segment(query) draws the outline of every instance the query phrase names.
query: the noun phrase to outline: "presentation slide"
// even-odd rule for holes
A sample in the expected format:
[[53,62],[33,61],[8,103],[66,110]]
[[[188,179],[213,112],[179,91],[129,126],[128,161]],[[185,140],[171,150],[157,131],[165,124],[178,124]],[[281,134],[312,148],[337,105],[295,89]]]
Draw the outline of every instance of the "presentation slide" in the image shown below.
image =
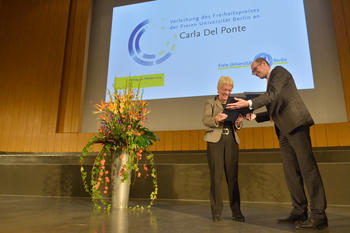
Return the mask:
[[258,57],[265,57],[272,67],[279,65],[283,66],[291,72],[299,89],[313,89],[314,85],[303,1],[289,0],[246,0],[242,1],[232,0],[186,0],[169,1],[165,0],[154,1],[117,7],[113,8],[113,13],[108,70],[107,89],[113,92],[113,88],[122,89],[129,80],[134,87],[139,86],[144,89],[143,99],[157,99],[215,95],[217,91],[217,81],[221,75],[230,76],[234,82],[233,93],[254,92],[262,92],[266,90],[266,80],[262,80],[252,75],[250,66],[253,60]]

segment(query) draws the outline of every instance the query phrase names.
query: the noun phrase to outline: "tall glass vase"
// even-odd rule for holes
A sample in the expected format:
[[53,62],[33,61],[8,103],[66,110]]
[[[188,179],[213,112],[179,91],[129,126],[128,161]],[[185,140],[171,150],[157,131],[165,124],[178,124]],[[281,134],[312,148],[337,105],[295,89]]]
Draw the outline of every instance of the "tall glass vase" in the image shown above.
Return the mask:
[[120,157],[117,153],[114,156],[112,163],[112,208],[128,208],[129,195],[130,187],[130,177],[131,175],[129,170],[128,180],[127,178],[123,183],[121,175],[120,177],[120,172],[124,164],[126,164],[128,160],[129,156],[128,154],[124,153],[122,153]]

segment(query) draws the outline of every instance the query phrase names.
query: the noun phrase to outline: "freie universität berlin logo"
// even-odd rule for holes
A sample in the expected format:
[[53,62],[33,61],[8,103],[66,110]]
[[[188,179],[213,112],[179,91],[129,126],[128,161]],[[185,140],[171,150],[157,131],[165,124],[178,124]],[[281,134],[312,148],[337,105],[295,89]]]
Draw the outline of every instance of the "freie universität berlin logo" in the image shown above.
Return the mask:
[[269,64],[271,66],[273,62],[272,56],[270,54],[266,53],[262,52],[264,53],[261,53],[257,54],[254,58],[254,60],[258,58],[264,58]]
[[[146,19],[135,27],[130,36],[128,44],[128,49],[129,53],[133,60],[139,64],[146,66],[151,66],[159,64],[163,62],[169,58],[172,54],[175,48],[175,44],[168,41],[165,44],[165,48],[163,48],[158,52],[149,54],[143,51],[140,46],[140,41],[146,30],[151,30],[155,31],[154,38],[151,38],[153,42],[157,43],[156,46],[160,46],[157,42],[165,33],[165,27],[163,26],[159,27],[155,27],[155,25],[151,23],[150,19]],[[174,40],[178,36],[174,35]]]

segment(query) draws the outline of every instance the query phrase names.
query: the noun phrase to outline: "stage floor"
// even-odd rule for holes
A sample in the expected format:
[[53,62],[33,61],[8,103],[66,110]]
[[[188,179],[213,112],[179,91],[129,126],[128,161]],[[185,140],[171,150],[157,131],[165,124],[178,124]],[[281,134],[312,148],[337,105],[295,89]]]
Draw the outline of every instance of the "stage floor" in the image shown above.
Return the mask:
[[[230,211],[226,202],[221,222],[211,222],[209,202],[173,201],[158,201],[150,210],[136,211],[129,209],[121,209],[112,211],[109,215],[100,213],[95,213],[88,198],[65,198],[43,197],[13,196],[1,196],[0,198],[0,233],[7,233],[120,233],[195,233],[239,233],[260,233],[295,232],[293,225],[277,223],[276,219],[288,215],[290,208],[289,204],[268,204],[242,203],[242,211],[246,217],[246,223],[233,222],[230,218]],[[330,206],[327,210],[329,221],[329,228],[319,231],[311,231],[307,230],[299,231],[304,233],[315,232],[350,233],[350,206]]]

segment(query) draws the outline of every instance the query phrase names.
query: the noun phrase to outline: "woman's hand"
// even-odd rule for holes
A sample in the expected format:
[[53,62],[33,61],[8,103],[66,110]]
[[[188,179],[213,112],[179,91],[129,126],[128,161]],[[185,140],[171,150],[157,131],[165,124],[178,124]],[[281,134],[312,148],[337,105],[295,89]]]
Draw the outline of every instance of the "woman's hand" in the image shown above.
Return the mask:
[[228,117],[228,115],[221,112],[217,114],[215,118],[216,122],[220,122],[224,120]]
[[240,113],[235,122],[235,124],[237,128],[240,128],[242,122],[244,118]]

